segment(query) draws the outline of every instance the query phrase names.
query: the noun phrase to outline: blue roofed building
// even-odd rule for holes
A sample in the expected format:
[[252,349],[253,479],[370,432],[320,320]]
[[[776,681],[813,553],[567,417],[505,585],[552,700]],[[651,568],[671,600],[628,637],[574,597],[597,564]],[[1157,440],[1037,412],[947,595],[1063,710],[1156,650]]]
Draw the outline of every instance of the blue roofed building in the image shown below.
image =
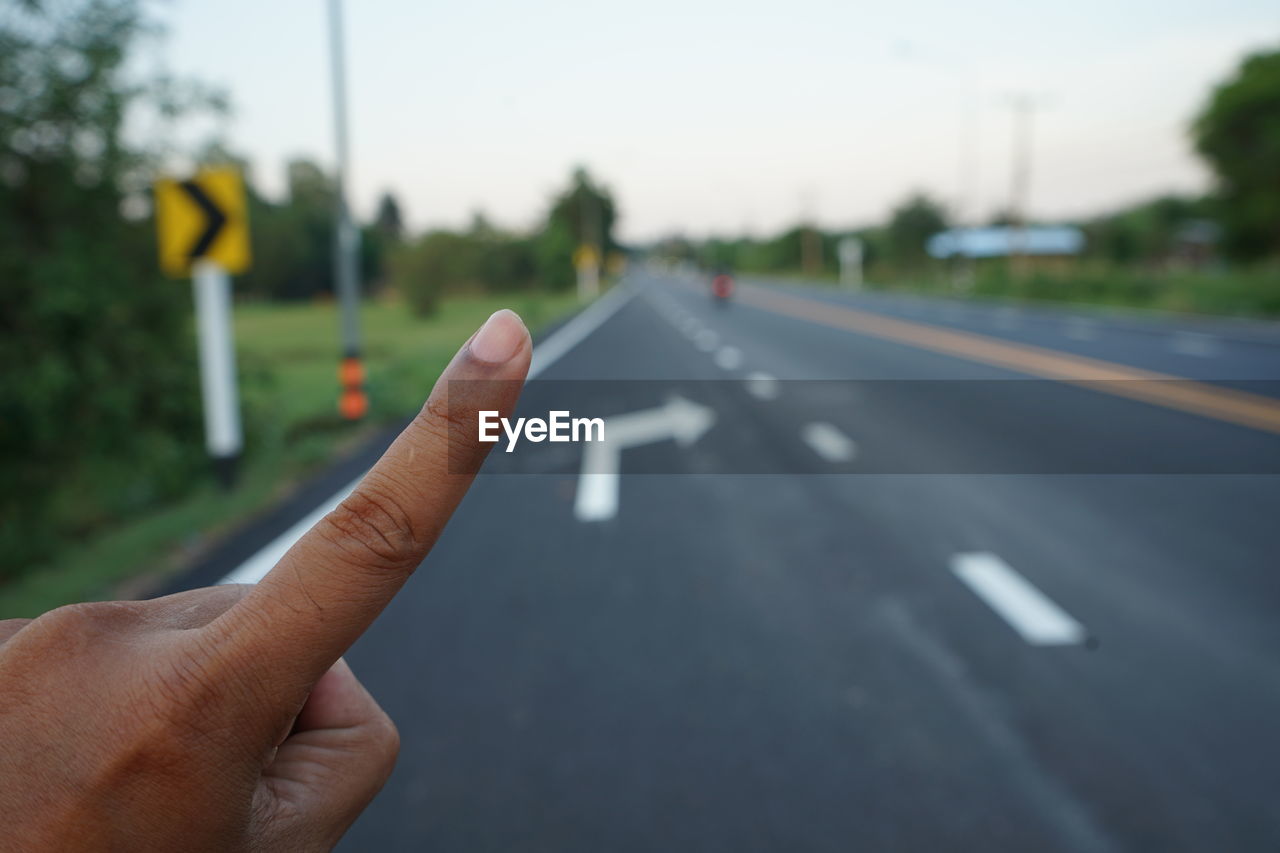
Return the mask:
[[948,229],[931,237],[925,245],[929,254],[937,259],[981,262],[1002,259],[1017,258],[1031,268],[1061,267],[1067,265],[1085,249],[1085,235],[1080,229],[1070,226],[1030,226],[1022,228],[1007,226]]

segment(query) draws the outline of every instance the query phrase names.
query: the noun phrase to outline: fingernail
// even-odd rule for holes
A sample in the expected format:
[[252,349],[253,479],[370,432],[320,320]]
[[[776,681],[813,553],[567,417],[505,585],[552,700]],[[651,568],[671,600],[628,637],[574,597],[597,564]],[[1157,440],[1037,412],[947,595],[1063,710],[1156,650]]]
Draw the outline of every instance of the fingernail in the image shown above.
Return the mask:
[[490,316],[472,340],[469,347],[472,356],[481,361],[492,364],[502,364],[512,358],[518,351],[528,334],[522,321],[515,313],[507,309],[501,309]]

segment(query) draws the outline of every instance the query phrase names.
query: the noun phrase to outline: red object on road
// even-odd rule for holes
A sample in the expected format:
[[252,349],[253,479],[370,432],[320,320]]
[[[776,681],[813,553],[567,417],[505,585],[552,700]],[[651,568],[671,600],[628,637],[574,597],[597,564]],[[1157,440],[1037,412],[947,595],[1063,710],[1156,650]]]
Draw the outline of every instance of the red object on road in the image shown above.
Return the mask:
[[728,299],[732,294],[734,286],[733,278],[729,275],[725,274],[719,274],[714,277],[712,281],[712,292],[714,296],[720,299]]

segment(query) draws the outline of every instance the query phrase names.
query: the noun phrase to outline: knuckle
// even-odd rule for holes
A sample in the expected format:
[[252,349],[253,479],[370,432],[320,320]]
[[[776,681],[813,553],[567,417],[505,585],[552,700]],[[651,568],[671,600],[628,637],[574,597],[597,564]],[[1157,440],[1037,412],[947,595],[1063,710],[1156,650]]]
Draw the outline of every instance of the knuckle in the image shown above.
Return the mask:
[[326,518],[322,532],[330,541],[361,563],[391,569],[413,568],[420,561],[425,544],[402,500],[390,490],[367,480],[362,486],[341,502]]
[[25,631],[29,637],[50,640],[61,644],[76,638],[87,638],[104,633],[120,631],[138,624],[138,606],[132,602],[87,602],[65,605],[46,612],[30,622]]
[[449,405],[447,401],[433,395],[427,401],[417,419],[421,427],[443,447],[448,471],[452,473],[475,473],[490,447],[478,442],[478,414],[476,408]]
[[468,408],[450,406],[446,395],[431,394],[415,420],[435,435],[445,438],[457,434],[467,435],[476,422],[476,414]]

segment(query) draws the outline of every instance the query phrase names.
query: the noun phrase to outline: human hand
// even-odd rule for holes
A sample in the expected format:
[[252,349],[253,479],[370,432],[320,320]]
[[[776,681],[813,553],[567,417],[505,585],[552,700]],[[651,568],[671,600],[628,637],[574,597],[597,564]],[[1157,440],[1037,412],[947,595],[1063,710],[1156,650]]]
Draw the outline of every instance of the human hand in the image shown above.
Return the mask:
[[[301,538],[259,584],[193,590],[150,601],[88,603],[59,608],[35,619],[0,622],[0,848],[18,850],[327,850],[333,846],[386,781],[399,746],[395,727],[340,657],[379,614],[430,550],[473,478],[490,445],[476,442],[478,409],[511,413],[530,362],[531,346],[526,328],[512,312],[499,312],[454,356],[419,414],[347,499]],[[446,405],[447,381],[511,380],[470,385]]]

